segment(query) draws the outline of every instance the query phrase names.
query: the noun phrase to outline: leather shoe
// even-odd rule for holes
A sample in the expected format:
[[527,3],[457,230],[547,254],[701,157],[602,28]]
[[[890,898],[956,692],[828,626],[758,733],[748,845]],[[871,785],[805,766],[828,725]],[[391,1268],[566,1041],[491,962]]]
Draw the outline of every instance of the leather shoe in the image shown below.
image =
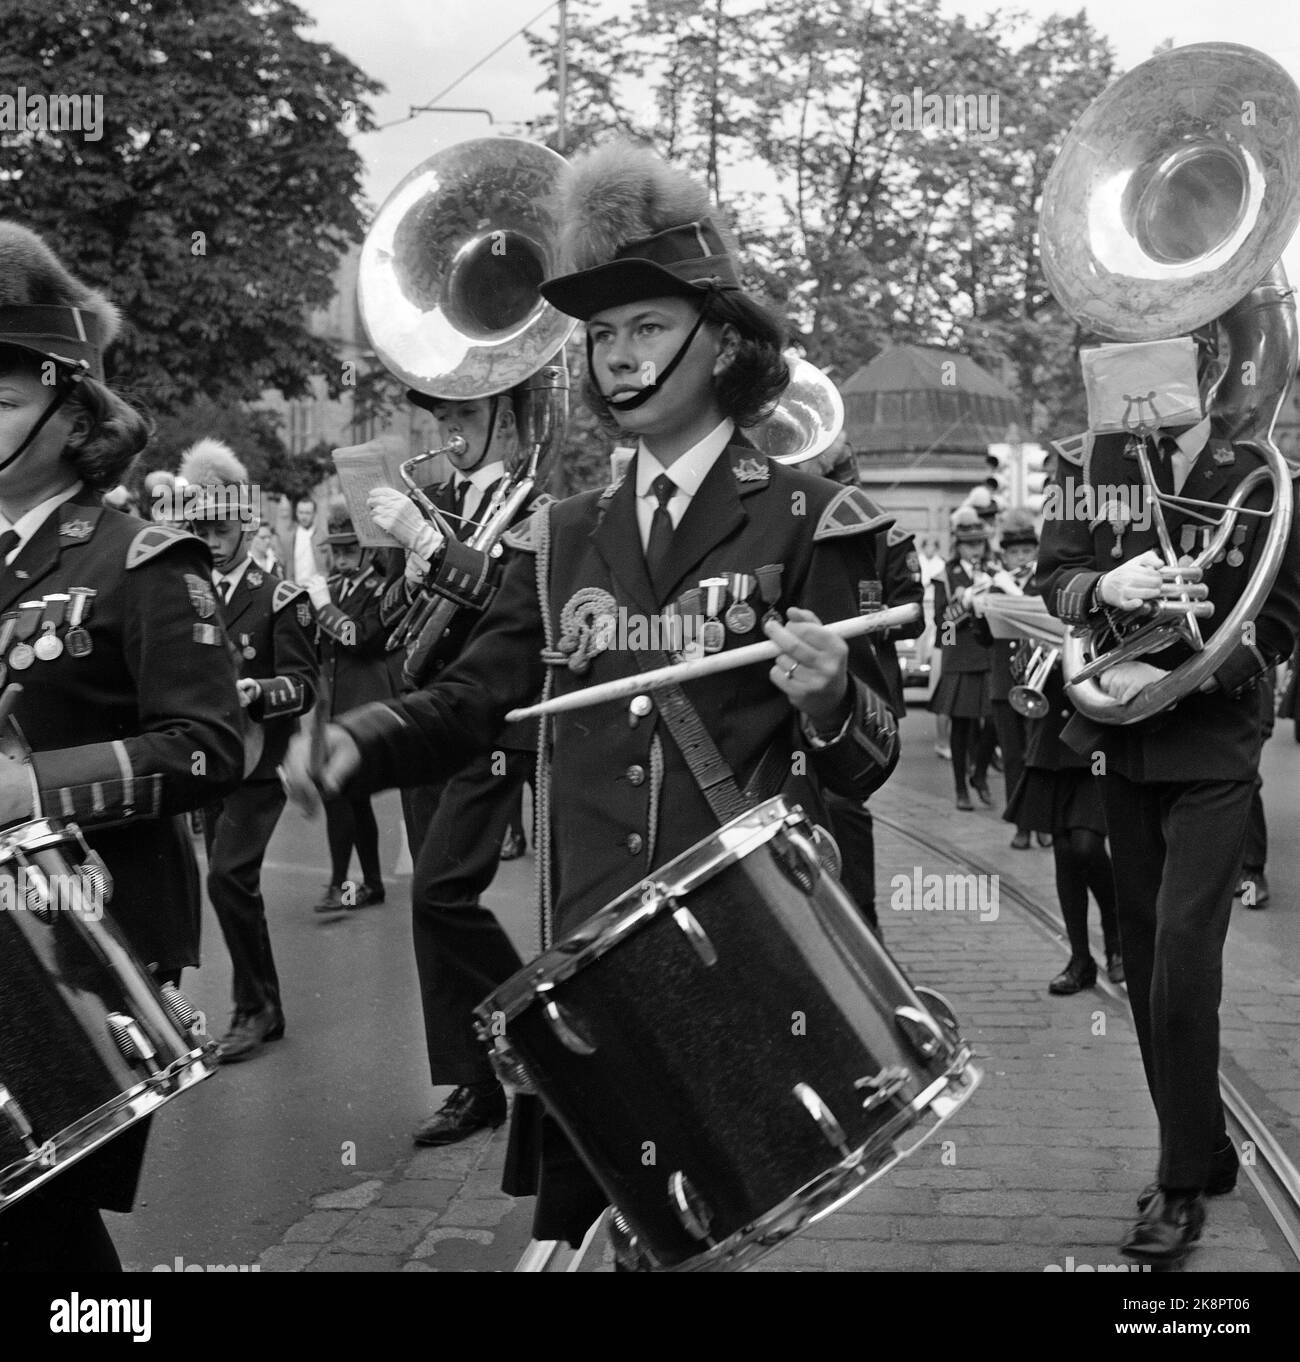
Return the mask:
[[1038,832],[1036,836],[1037,843],[1040,848],[1052,848],[1054,840],[1053,834]]
[[[219,1043],[218,1062],[225,1064],[244,1061],[257,1054],[276,1027],[277,1017],[274,1008],[268,1007],[257,1012],[249,1013],[236,1013],[232,1018],[230,1029]],[[283,1033],[283,1021],[279,1018],[281,1036]]]
[[[1235,1188],[1238,1179],[1239,1159],[1235,1148],[1230,1141],[1212,1155],[1210,1172],[1204,1190],[1204,1196],[1222,1196],[1231,1193]],[[1144,1211],[1160,1190],[1159,1181],[1153,1181],[1140,1192],[1137,1199],[1137,1207],[1140,1212]]]
[[1013,838],[1010,844],[1011,849],[1022,850],[1030,849],[1031,844],[1030,839],[1030,833],[1024,829],[1018,829]]
[[1200,1237],[1206,1218],[1205,1200],[1200,1192],[1178,1192],[1160,1187],[1137,1221],[1125,1236],[1120,1245],[1120,1251],[1128,1256],[1173,1265],[1183,1260]]
[[314,906],[313,911],[318,914],[337,914],[345,911],[341,886],[331,883],[327,888],[324,897]]
[[509,861],[524,856],[526,849],[526,842],[523,834],[508,829],[504,836],[500,857],[501,861]]
[[1126,979],[1121,952],[1117,951],[1107,953],[1106,960],[1106,970],[1108,979],[1113,983],[1118,984],[1124,983]]
[[462,1086],[455,1089],[440,1110],[418,1127],[413,1134],[413,1143],[423,1146],[439,1146],[457,1142],[485,1128],[497,1128],[504,1122],[507,1110],[505,1092],[498,1083],[479,1087]]
[[375,906],[385,903],[385,891],[382,884],[363,883],[355,888],[355,893],[349,902],[345,897],[344,906],[348,909],[357,909],[368,906]]
[[1051,994],[1061,996],[1070,995],[1094,986],[1097,979],[1097,970],[1095,962],[1090,957],[1083,959],[1072,959],[1061,973],[1050,981],[1048,988]]
[[1266,906],[1270,896],[1270,891],[1263,869],[1244,869],[1242,880],[1237,889],[1235,896],[1244,907],[1251,909],[1262,909]]
[[963,791],[956,795],[956,808],[960,811],[973,811],[974,806],[967,792]]
[[987,781],[979,782],[972,780],[970,785],[975,791],[982,803],[986,806],[991,807],[993,803],[993,799]]

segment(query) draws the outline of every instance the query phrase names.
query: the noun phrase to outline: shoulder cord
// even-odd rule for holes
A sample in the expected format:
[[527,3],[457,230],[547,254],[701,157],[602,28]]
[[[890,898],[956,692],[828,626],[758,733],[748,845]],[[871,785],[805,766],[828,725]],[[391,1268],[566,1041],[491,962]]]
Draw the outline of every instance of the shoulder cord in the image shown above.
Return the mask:
[[[538,936],[540,952],[549,950],[553,936],[553,912],[551,876],[551,796],[549,750],[551,738],[551,720],[544,714],[538,721],[537,765],[534,784],[536,885],[539,917]],[[549,574],[550,546],[549,503],[538,508],[534,515],[535,556],[538,600],[547,653],[555,652],[555,635],[549,600]],[[554,686],[554,667],[547,666],[542,696],[543,701],[550,699]]]

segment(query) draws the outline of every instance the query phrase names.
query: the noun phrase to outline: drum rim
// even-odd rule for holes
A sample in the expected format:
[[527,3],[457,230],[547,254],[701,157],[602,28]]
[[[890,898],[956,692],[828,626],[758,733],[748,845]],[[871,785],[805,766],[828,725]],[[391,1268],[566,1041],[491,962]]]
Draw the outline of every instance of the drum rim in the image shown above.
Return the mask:
[[[511,1022],[536,1001],[539,989],[563,982],[613,948],[633,932],[652,921],[680,896],[685,896],[773,839],[781,829],[796,823],[812,823],[804,809],[779,793],[722,825],[615,897],[586,921],[498,987],[474,1011],[486,1023],[499,1014]],[[709,855],[704,851],[730,831],[744,828],[744,836],[735,836]],[[644,897],[651,886],[658,892],[652,902]]]
[[0,831],[0,866],[22,853],[42,850],[65,843],[75,843],[88,855],[89,849],[79,826],[74,823],[62,824],[57,818],[38,818]]
[[[175,1096],[214,1074],[216,1070],[205,1047],[192,1051],[185,1061],[176,1061],[168,1067],[166,1090],[158,1078],[151,1076],[76,1119],[45,1141],[42,1150],[53,1144],[60,1155],[55,1164],[41,1164],[41,1152],[29,1154],[0,1168],[0,1211],[8,1209],[23,1197],[65,1171],[144,1118],[151,1115]],[[96,1131],[108,1121],[112,1128],[102,1132]],[[24,1177],[34,1169],[42,1170],[34,1177]],[[71,1145],[67,1152],[60,1147],[65,1140]]]

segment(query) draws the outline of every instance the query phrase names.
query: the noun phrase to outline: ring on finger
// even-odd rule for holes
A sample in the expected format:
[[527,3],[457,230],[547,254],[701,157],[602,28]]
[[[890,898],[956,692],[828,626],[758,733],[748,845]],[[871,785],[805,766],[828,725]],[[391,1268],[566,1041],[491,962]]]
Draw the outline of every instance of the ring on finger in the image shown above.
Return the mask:
[[793,677],[799,666],[798,661],[793,661],[785,673],[786,678],[789,679]]

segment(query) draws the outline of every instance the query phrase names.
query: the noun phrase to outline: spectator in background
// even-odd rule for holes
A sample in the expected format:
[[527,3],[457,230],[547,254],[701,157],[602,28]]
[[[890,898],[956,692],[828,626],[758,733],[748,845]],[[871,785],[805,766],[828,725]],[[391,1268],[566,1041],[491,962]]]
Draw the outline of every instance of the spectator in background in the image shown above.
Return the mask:
[[285,575],[284,565],[277,548],[274,532],[269,524],[261,523],[253,538],[250,548],[250,557],[263,571],[281,576]]
[[309,587],[318,579],[324,581],[326,568],[324,550],[327,531],[324,523],[318,523],[315,501],[309,494],[298,498],[294,505],[294,523],[288,529],[277,534],[277,550],[284,567],[285,580]]

